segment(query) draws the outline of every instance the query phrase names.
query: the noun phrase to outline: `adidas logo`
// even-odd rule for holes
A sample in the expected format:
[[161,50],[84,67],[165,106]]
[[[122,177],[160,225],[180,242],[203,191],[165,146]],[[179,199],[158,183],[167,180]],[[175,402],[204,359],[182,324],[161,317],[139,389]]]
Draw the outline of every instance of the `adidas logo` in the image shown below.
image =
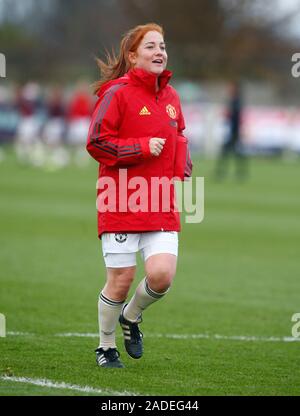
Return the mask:
[[139,115],[151,115],[151,111],[150,113],[146,106],[144,106],[139,113]]

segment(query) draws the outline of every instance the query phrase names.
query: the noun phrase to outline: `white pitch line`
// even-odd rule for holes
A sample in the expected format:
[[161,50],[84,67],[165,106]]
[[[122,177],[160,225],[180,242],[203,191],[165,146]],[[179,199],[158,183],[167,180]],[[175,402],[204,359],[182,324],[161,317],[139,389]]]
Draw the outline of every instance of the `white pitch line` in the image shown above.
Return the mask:
[[[252,342],[300,342],[300,337],[297,338],[293,337],[276,337],[272,336],[270,337],[248,336],[241,336],[233,335],[231,336],[215,334],[164,334],[154,333],[150,334],[145,333],[145,336],[149,338],[159,338],[182,339],[201,339],[224,340]],[[77,333],[70,332],[66,333],[58,333],[53,336],[60,337],[73,337],[94,338],[98,338],[100,334],[96,333]],[[8,331],[7,334],[9,336],[36,336],[37,334],[25,332],[20,332]]]
[[55,382],[50,380],[44,379],[37,379],[24,377],[4,376],[0,376],[0,380],[7,381],[24,383],[41,387],[70,390],[75,391],[87,393],[103,394],[111,396],[135,396],[138,394],[126,391],[121,392],[104,389],[98,389],[88,386],[82,386],[70,384],[63,382]]
[[[246,336],[228,336],[216,334],[211,335],[203,334],[189,334],[185,335],[181,334],[167,334],[165,335],[160,335],[169,338],[178,339],[209,339],[222,340],[245,341],[250,342],[252,341],[257,342],[255,341],[262,342],[299,342],[300,338],[288,337],[268,337]],[[158,333],[157,336],[160,336]]]
[[99,334],[95,333],[58,333],[54,335],[58,337],[78,337],[95,338],[99,338]]
[[[227,340],[253,342],[299,342],[300,338],[288,337],[268,337],[246,336],[230,336],[215,334],[171,334],[149,334],[145,333],[145,337],[152,338],[160,338],[183,339],[206,339],[223,340]],[[100,334],[94,333],[59,333],[55,336],[62,337],[83,337],[98,338]]]

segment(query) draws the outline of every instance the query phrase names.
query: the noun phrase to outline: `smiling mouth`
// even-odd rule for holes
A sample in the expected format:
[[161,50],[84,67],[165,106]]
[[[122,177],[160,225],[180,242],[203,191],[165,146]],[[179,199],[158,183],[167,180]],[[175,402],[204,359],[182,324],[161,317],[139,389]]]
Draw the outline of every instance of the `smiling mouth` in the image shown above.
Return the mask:
[[159,59],[152,61],[152,63],[159,64],[163,64],[163,61]]

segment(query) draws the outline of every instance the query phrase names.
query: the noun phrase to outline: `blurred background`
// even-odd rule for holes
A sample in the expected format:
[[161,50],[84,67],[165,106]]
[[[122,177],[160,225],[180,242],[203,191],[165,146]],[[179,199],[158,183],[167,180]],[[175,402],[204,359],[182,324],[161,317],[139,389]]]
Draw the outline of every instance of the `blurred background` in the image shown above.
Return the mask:
[[[94,101],[90,86],[99,76],[94,57],[105,58],[105,50],[118,49],[121,34],[137,24],[153,21],[162,24],[165,29],[170,69],[174,72],[173,83],[181,95],[187,125],[186,134],[190,139],[193,152],[206,157],[216,157],[228,135],[231,111],[232,83],[239,83],[241,100],[238,105],[241,109],[241,138],[244,154],[281,154],[292,156],[300,153],[299,79],[292,77],[292,55],[296,53],[300,38],[300,31],[297,24],[300,13],[300,4],[298,0],[264,2],[260,0],[188,0],[184,3],[170,0],[88,0],[84,1],[78,0],[0,0],[0,52],[6,56],[6,78],[1,78],[0,101],[0,143],[15,143],[19,159],[31,159],[32,164],[47,165],[49,169],[63,166],[72,160],[65,147],[80,148],[85,141],[88,124]],[[74,158],[80,164],[88,163],[77,148]],[[31,155],[18,152],[18,142],[25,143]]]
[[[0,52],[6,56],[6,77],[0,79],[0,310],[7,318],[7,338],[0,341],[0,393],[31,394],[30,386],[22,388],[1,379],[1,374],[52,379],[85,385],[99,386],[99,377],[94,364],[93,348],[97,347],[97,297],[105,279],[105,271],[96,229],[96,192],[97,164],[85,151],[86,136],[95,100],[90,85],[100,77],[94,57],[105,58],[105,50],[118,49],[121,35],[135,25],[153,21],[164,26],[170,70],[174,73],[172,83],[180,93],[194,165],[193,175],[205,177],[205,217],[201,224],[183,224],[177,275],[171,293],[156,307],[150,308],[142,328],[145,335],[145,360],[140,364],[133,363],[122,354],[128,371],[116,378],[112,373],[100,381],[103,387],[149,394],[299,394],[299,344],[291,342],[292,315],[299,312],[299,284],[300,198],[299,186],[300,150],[300,78],[295,77],[293,55],[300,52],[300,0],[22,0],[0,0]],[[182,367],[182,351],[191,351],[186,357]],[[133,289],[143,275],[140,268]],[[38,394],[46,394],[42,386]]]

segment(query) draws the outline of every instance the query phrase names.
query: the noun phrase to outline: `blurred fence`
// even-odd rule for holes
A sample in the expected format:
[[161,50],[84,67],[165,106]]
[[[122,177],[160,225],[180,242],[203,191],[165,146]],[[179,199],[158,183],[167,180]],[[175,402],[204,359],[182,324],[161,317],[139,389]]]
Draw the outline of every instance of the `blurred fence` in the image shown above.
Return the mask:
[[[250,155],[260,154],[267,155],[279,154],[285,151],[300,153],[300,108],[291,107],[245,106],[242,112],[241,135],[241,139],[245,152]],[[226,115],[226,106],[218,104],[211,104],[193,103],[191,104],[184,104],[183,109],[187,126],[185,133],[191,142],[192,150],[207,156],[216,156],[221,145],[228,135],[228,125]]]
[[[43,88],[34,82],[21,87],[8,88],[0,87],[0,143],[8,143],[21,144],[20,158],[25,145],[30,152],[30,145],[39,143],[51,148],[69,145],[84,149],[90,119],[95,101],[92,97],[87,85],[78,85],[72,88]],[[300,108],[293,107],[265,105],[245,104],[242,110],[241,138],[245,152],[250,155],[260,154],[271,155],[286,152],[300,153]],[[216,99],[213,94],[206,93],[201,95],[189,94],[183,90],[183,108],[186,124],[185,134],[190,140],[192,152],[214,158],[228,134],[228,127],[227,112],[224,94],[222,99]]]

